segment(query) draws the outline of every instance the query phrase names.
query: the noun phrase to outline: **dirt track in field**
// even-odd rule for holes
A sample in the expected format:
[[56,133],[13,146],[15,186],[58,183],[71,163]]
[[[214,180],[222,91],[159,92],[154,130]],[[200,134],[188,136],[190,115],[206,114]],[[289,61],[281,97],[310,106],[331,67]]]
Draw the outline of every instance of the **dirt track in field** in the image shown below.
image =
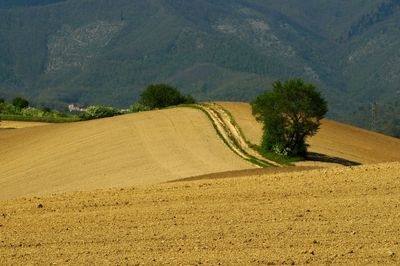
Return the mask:
[[[400,161],[400,140],[395,138],[390,137],[330,120],[323,120],[320,131],[308,141],[310,145],[309,152],[317,153],[314,157],[319,157],[319,159],[334,163],[343,164],[362,163],[360,164],[396,161]],[[255,144],[260,143],[262,135],[262,124],[256,121],[254,117],[251,113],[251,107],[248,103],[226,102],[218,102],[221,106],[230,112],[246,137],[249,141]],[[311,162],[306,163],[300,163],[300,165],[316,165]],[[324,166],[318,163],[317,166]]]
[[157,183],[180,178],[218,172],[255,168],[253,164],[245,161],[231,151],[217,135],[208,118],[201,111],[189,108],[176,108],[165,110],[141,113],[91,121],[0,131],[0,199],[4,199],[23,196],[33,196],[58,192],[90,190],[104,188]]
[[158,265],[162,264],[181,265],[258,265],[291,264],[301,265],[309,263],[316,265],[334,264],[355,265],[400,265],[400,162],[347,168],[336,168],[270,175],[173,183],[141,187],[59,195],[48,198],[36,198],[0,201],[0,265],[51,264],[69,264],[73,265],[98,264]]
[[224,139],[226,144],[237,154],[244,159],[249,160],[254,159],[260,164],[264,166],[276,166],[280,167],[281,165],[271,160],[265,158],[252,148],[248,144],[242,135],[239,128],[234,123],[228,113],[219,105],[215,103],[205,103],[200,106],[209,116],[218,131],[220,136]]

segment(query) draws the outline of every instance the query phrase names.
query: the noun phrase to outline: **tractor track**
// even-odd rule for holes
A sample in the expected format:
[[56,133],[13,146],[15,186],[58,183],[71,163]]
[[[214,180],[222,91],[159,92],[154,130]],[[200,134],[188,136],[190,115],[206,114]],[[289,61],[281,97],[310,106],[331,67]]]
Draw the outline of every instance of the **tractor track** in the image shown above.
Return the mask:
[[239,128],[233,119],[230,115],[224,108],[219,105],[215,103],[202,103],[199,107],[208,115],[212,122],[217,132],[230,149],[239,156],[248,161],[260,167],[264,167],[271,166],[281,167],[281,165],[271,160],[267,159],[261,155],[256,150],[251,147],[244,137]]

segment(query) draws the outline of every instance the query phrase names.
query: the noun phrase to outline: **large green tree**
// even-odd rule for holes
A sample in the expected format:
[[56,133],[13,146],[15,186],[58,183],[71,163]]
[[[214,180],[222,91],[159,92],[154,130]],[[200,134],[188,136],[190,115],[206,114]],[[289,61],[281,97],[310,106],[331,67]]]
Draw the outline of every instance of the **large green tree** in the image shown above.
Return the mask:
[[195,102],[194,98],[189,95],[187,96],[182,95],[177,89],[173,87],[166,84],[152,84],[147,87],[141,94],[139,103],[150,108],[150,109],[163,108],[167,107],[181,104],[186,103],[193,103]]
[[25,99],[21,97],[17,97],[12,100],[12,104],[17,108],[19,109],[23,109],[29,106],[29,102]]
[[284,82],[278,81],[274,82],[272,91],[268,91],[263,93],[252,103],[253,113],[259,121],[264,122],[264,129],[261,147],[263,151],[272,152],[289,156],[306,156],[307,150],[306,138],[315,134],[318,130],[320,126],[320,121],[327,112],[327,103],[316,89],[314,85],[305,83],[299,79],[292,79]]

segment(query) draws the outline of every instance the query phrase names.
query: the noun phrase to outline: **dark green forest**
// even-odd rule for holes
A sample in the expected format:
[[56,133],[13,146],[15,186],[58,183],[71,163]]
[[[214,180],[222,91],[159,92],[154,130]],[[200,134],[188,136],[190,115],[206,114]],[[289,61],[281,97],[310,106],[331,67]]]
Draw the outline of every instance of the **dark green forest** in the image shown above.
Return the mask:
[[[187,1],[179,0],[0,0],[0,97],[10,99],[19,96],[29,98],[33,104],[61,110],[69,103],[85,105],[99,104],[108,106],[125,107],[138,100],[140,92],[150,83],[167,83],[200,100],[221,100],[250,101],[263,91],[270,89],[272,81],[293,78],[300,78],[317,86],[330,104],[328,117],[397,136],[399,110],[388,106],[398,106],[400,77],[400,0],[355,0],[351,1],[319,0],[302,1],[298,0],[232,0],[222,1],[200,0]],[[382,106],[382,122],[369,122],[371,118],[362,111],[373,103]]]

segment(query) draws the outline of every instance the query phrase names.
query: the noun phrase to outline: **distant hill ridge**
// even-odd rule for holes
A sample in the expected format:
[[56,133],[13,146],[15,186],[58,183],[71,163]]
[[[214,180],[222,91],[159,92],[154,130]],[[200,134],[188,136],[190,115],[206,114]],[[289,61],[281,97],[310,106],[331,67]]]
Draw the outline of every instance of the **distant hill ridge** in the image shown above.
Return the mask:
[[[317,85],[329,101],[331,118],[370,128],[372,123],[358,114],[361,109],[371,109],[371,102],[386,106],[388,102],[399,102],[398,85],[400,81],[399,0],[316,1],[237,0],[233,1],[134,0],[0,0],[0,97],[26,96],[38,104],[62,108],[71,103],[88,104],[94,103],[119,106],[127,106],[136,100],[143,87],[150,83],[165,82],[172,84],[202,100],[234,100],[249,101],[275,80],[293,77],[300,77]],[[376,123],[376,129],[392,135],[398,135],[397,121],[388,117],[400,116],[396,108],[396,113],[386,109],[380,114],[382,123]]]

